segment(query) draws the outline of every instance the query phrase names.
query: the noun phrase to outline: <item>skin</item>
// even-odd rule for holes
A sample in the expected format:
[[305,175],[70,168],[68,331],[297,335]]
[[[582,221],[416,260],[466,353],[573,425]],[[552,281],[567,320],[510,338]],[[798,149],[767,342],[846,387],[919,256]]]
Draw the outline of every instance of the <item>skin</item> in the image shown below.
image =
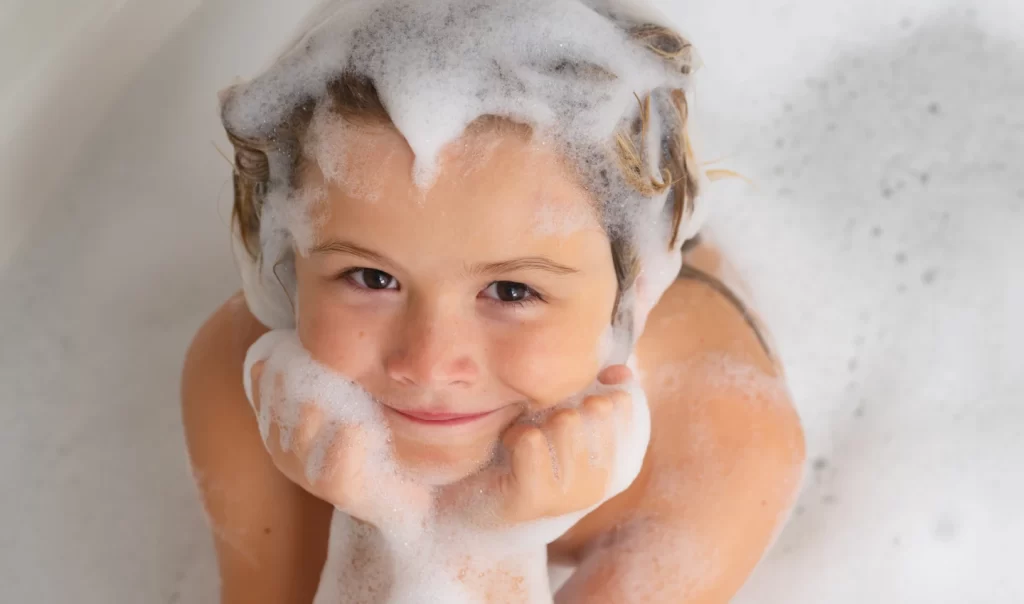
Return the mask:
[[[593,215],[589,200],[546,147],[514,132],[477,133],[446,147],[434,185],[423,192],[411,183],[413,155],[399,134],[389,128],[358,128],[345,132],[354,155],[338,155],[343,166],[312,166],[303,174],[306,185],[323,188],[313,249],[297,257],[299,338],[315,359],[353,379],[382,402],[400,466],[415,471],[430,471],[435,483],[449,483],[473,474],[490,456],[497,441],[520,454],[519,479],[533,481],[530,489],[504,489],[513,522],[566,512],[553,502],[571,500],[575,510],[589,506],[601,473],[579,477],[571,487],[540,479],[544,469],[528,451],[569,451],[581,417],[555,416],[533,432],[509,427],[520,413],[545,409],[590,384],[600,367],[600,340],[610,320],[616,287],[608,241]],[[640,477],[625,492],[600,506],[549,547],[550,560],[580,566],[556,597],[556,602],[727,602],[751,572],[785,518],[799,484],[804,452],[799,420],[779,383],[781,375],[736,307],[699,281],[676,281],[654,307],[636,350],[639,374],[652,414],[652,438]],[[245,351],[265,331],[237,295],[224,304],[199,331],[187,355],[183,377],[183,414],[191,460],[214,535],[222,581],[222,603],[311,602],[319,581],[333,507],[351,505],[352,481],[340,480],[326,489],[291,472],[282,452],[263,442],[240,380]],[[403,413],[489,414],[456,430],[410,421]],[[697,246],[687,261],[712,274],[723,274],[722,260],[714,248]],[[613,406],[630,404],[620,398],[589,402],[580,411],[608,424]],[[540,270],[535,262],[517,267],[477,266],[526,257],[542,257],[571,270]],[[537,228],[537,215],[564,217],[567,229]],[[614,384],[630,377],[620,365],[601,378]],[[507,301],[536,291],[542,300],[516,307]],[[640,599],[634,569],[642,569],[644,595]],[[345,175],[328,183],[322,174]],[[379,165],[371,174],[356,166]]]

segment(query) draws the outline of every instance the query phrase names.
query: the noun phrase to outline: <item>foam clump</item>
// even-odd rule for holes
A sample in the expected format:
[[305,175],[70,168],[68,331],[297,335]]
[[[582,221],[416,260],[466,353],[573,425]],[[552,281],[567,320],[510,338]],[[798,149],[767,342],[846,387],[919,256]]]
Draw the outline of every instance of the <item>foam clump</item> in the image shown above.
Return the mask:
[[[268,177],[259,183],[260,223],[258,259],[251,258],[235,239],[247,304],[259,320],[273,329],[251,347],[245,365],[246,392],[257,411],[264,441],[286,451],[308,451],[305,472],[310,482],[324,477],[341,456],[366,483],[360,502],[374,517],[335,514],[328,560],[317,602],[488,602],[488,594],[509,595],[509,602],[550,602],[545,547],[591,510],[509,526],[482,522],[495,494],[484,491],[460,498],[458,513],[439,514],[439,488],[405,475],[391,454],[390,435],[378,403],[355,382],[315,362],[296,336],[294,253],[307,253],[316,231],[314,206],[325,192],[300,181],[294,171],[301,158],[315,162],[326,181],[341,185],[372,204],[378,197],[380,175],[347,148],[346,122],[332,110],[331,87],[349,74],[371,80],[392,122],[413,150],[415,183],[425,191],[436,180],[441,149],[459,139],[476,118],[493,114],[531,126],[538,141],[555,144],[595,198],[608,237],[627,241],[640,257],[643,269],[636,282],[622,290],[617,314],[599,345],[603,366],[635,360],[632,349],[649,312],[679,270],[681,242],[695,233],[705,209],[690,203],[681,226],[674,233],[669,182],[637,188],[646,175],[625,174],[614,152],[616,135],[632,136],[641,169],[657,181],[682,127],[672,95],[689,87],[696,60],[684,40],[666,36],[653,26],[668,23],[642,0],[328,0],[312,13],[297,37],[265,72],[249,82],[234,86],[222,96],[223,121],[234,141],[251,141],[266,158]],[[633,396],[630,417],[618,418],[613,468],[604,500],[626,489],[639,473],[650,435],[650,417],[643,391],[635,381],[622,387]],[[536,234],[557,236],[579,228],[580,217],[549,212],[537,217]],[[578,406],[586,396],[609,389],[596,382],[543,416],[522,419],[539,424],[558,408]],[[310,119],[302,140],[287,140],[285,126],[299,110]],[[312,443],[302,442],[304,421],[314,411],[323,421]],[[499,448],[491,465],[480,473],[507,471],[508,458]],[[265,360],[257,402],[250,379],[251,368]],[[643,138],[638,123],[648,124]]]
[[629,38],[625,28],[638,24],[627,10],[609,11],[612,3],[574,0],[524,0],[498,3],[492,0],[351,0],[324,3],[312,25],[269,70],[231,95],[225,105],[224,118],[240,136],[271,137],[275,126],[301,105],[326,99],[328,84],[347,71],[372,79],[395,126],[403,133],[417,157],[417,174],[424,185],[430,181],[441,146],[457,138],[478,115],[499,115],[560,133],[564,140],[608,141],[628,108],[636,103],[634,95],[667,85],[685,86],[687,77]]
[[[682,126],[671,99],[673,90],[688,90],[697,61],[689,44],[654,27],[666,25],[666,20],[645,2],[601,0],[431,0],[329,0],[311,15],[298,37],[263,74],[222,94],[224,124],[237,140],[273,141],[267,152],[269,179],[261,226],[261,251],[265,269],[287,259],[291,242],[301,251],[308,247],[310,193],[295,200],[293,169],[300,154],[316,161],[329,182],[343,177],[365,199],[376,199],[371,167],[344,166],[344,124],[331,111],[331,88],[344,74],[371,80],[391,120],[415,153],[414,177],[420,187],[427,190],[437,174],[441,149],[461,136],[468,125],[483,115],[495,115],[532,126],[537,137],[555,144],[599,202],[603,225],[611,238],[624,237],[641,243],[646,252],[664,254],[672,234],[665,210],[670,186],[639,192],[633,177],[624,175],[612,151],[616,133],[634,131],[641,117],[649,124],[642,140],[635,140],[644,170],[656,180],[662,179],[670,141]],[[279,129],[300,109],[312,116],[306,141],[290,141],[278,137]],[[542,230],[555,233],[575,227],[572,218],[542,221]],[[691,236],[698,218],[697,207],[689,207],[684,236]],[[269,284],[280,285],[272,276],[266,276]],[[659,277],[658,288],[668,285]]]
[[[615,455],[604,497],[594,506],[568,514],[513,524],[481,522],[500,493],[480,492],[459,499],[458,505],[442,509],[440,488],[403,473],[392,455],[389,431],[378,402],[355,382],[316,362],[304,349],[295,330],[273,330],[255,341],[245,359],[245,391],[258,415],[261,434],[269,447],[308,455],[307,477],[312,481],[355,459],[360,466],[350,473],[362,482],[344,485],[359,492],[350,509],[339,509],[332,524],[329,553],[317,602],[389,602],[395,604],[438,602],[453,604],[490,601],[488,594],[512,594],[509,601],[536,603],[551,602],[547,571],[546,547],[597,506],[626,489],[638,475],[650,437],[650,416],[644,393],[635,381],[618,387],[596,383],[557,408],[577,406],[587,395],[624,387],[633,397],[628,417],[615,417]],[[349,434],[357,426],[364,437],[328,460],[322,454],[342,434]],[[316,409],[321,427],[312,445],[294,442],[295,434],[305,433],[312,409]],[[483,473],[503,470],[504,457],[500,453]],[[255,366],[263,362],[257,391],[250,377]],[[471,491],[476,484],[471,477],[464,482]],[[281,441],[273,443],[274,427]],[[522,421],[541,421],[543,417],[531,417]]]

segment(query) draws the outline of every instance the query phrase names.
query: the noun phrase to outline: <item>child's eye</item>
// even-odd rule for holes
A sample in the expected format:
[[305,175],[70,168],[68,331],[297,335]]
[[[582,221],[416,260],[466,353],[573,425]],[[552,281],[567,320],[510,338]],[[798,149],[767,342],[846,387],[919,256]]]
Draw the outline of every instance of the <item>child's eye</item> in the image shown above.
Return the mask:
[[483,292],[500,304],[523,305],[543,301],[539,294],[534,290],[528,286],[522,283],[507,281],[497,281],[490,284]]
[[[348,281],[363,289],[374,290],[397,289],[397,281],[394,277],[387,273],[379,270],[366,268],[355,268],[343,273],[342,277]],[[390,287],[393,283],[394,287]]]

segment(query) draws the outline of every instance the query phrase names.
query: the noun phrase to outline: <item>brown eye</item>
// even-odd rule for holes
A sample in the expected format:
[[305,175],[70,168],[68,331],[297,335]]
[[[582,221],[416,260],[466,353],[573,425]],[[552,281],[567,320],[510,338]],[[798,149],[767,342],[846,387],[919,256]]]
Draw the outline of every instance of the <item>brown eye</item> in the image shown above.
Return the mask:
[[506,304],[524,304],[541,301],[540,296],[531,288],[523,283],[507,281],[497,281],[490,284],[484,291],[487,296],[499,303]]
[[347,273],[348,278],[361,287],[372,290],[378,290],[391,289],[390,285],[393,284],[397,285],[393,276],[385,272],[374,269],[361,268],[363,269],[355,269]]
[[496,289],[499,299],[506,302],[513,302],[520,301],[530,294],[528,287],[520,283],[503,281],[496,283]]

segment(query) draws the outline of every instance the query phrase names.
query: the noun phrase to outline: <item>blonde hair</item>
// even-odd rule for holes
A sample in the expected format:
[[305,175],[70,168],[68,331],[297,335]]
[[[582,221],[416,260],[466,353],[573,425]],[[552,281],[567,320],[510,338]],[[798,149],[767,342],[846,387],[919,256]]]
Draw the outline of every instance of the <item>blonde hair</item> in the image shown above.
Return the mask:
[[[643,153],[650,127],[651,95],[639,98],[639,116],[628,126],[615,133],[611,149],[626,181],[643,196],[654,197],[671,189],[672,215],[672,235],[668,250],[675,248],[682,221],[693,214],[695,200],[698,194],[699,173],[687,132],[688,104],[683,90],[673,88],[668,95],[671,109],[668,140],[661,146],[660,171],[653,175]],[[260,219],[270,182],[269,153],[275,152],[292,159],[287,178],[291,186],[298,186],[302,158],[300,142],[309,126],[315,105],[311,101],[299,106],[284,123],[277,125],[272,138],[253,139],[239,136],[225,123],[227,135],[235,150],[233,221],[244,247],[253,260],[260,261]],[[390,125],[391,119],[370,79],[359,74],[347,72],[328,84],[328,97],[333,111],[346,121],[356,124]],[[644,24],[627,29],[630,37],[683,74],[690,74],[696,66],[691,44],[671,29],[656,24]],[[640,271],[639,254],[634,243],[624,236],[611,236],[611,251],[618,283],[618,293],[613,311],[615,318],[621,294],[633,285]],[[595,64],[574,65],[577,72],[596,78],[615,79],[615,75]],[[491,127],[508,120],[500,116],[480,116],[471,126],[476,129]]]

